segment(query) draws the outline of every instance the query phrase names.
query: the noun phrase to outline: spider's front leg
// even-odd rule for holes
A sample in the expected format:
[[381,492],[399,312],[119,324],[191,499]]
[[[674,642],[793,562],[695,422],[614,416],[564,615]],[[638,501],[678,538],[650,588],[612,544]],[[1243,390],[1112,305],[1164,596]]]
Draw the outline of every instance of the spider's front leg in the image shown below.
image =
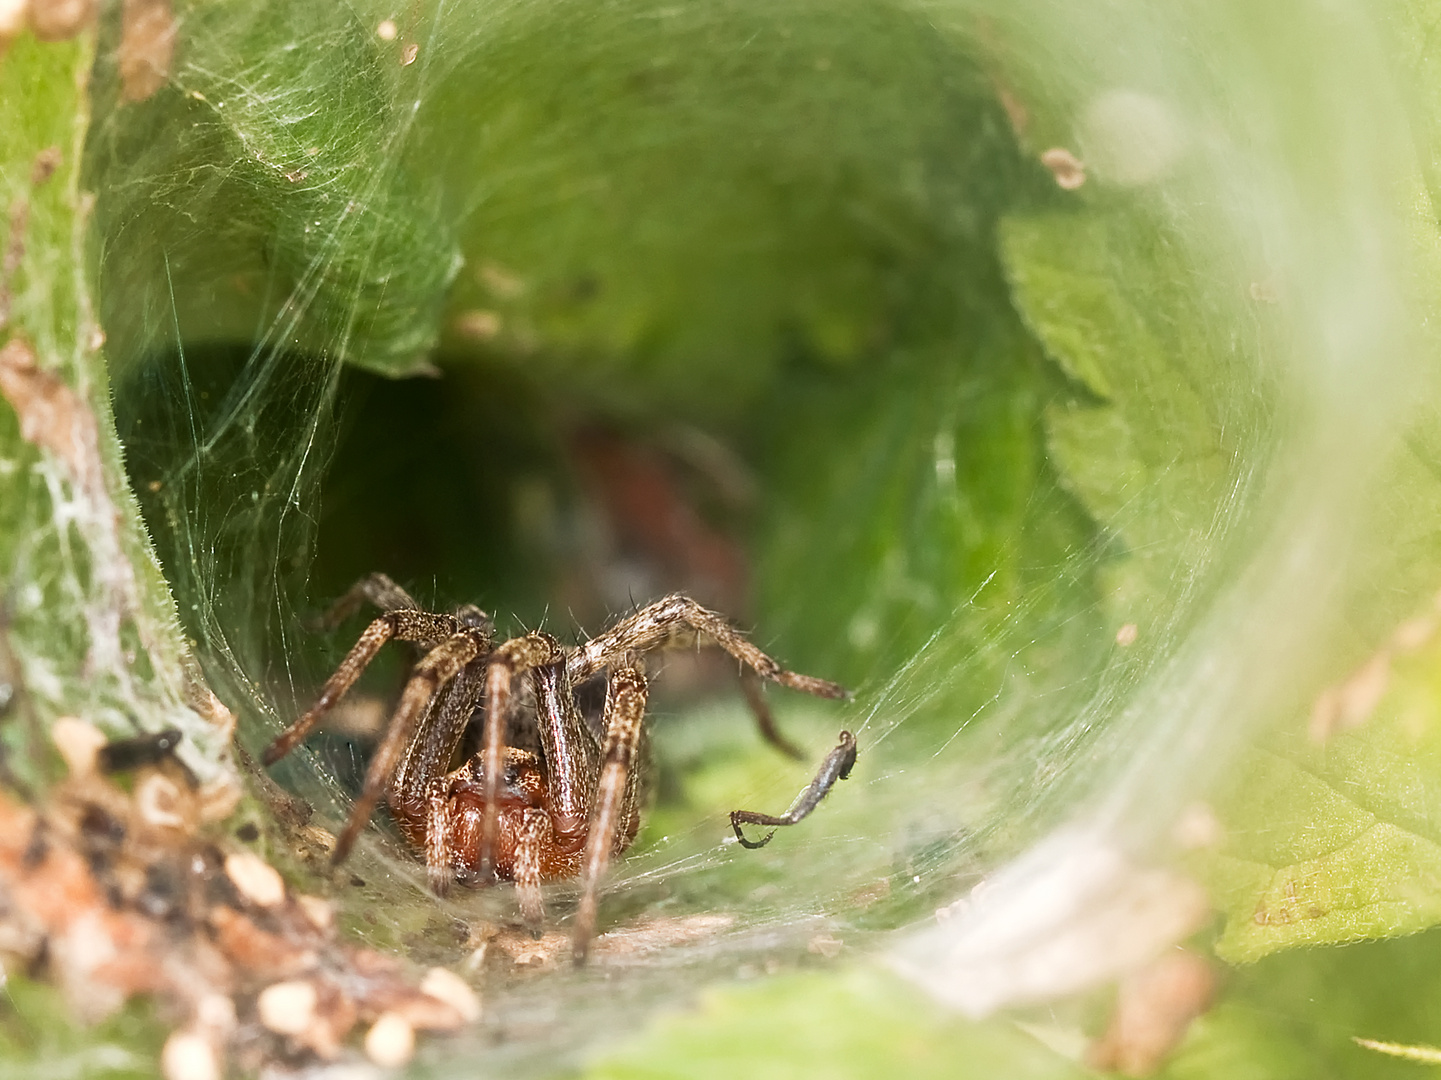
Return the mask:
[[572,683],[577,685],[613,663],[618,656],[645,653],[665,645],[678,629],[686,628],[707,637],[762,678],[790,688],[824,698],[845,699],[848,692],[836,683],[790,671],[751,643],[722,616],[705,608],[685,595],[673,594],[643,608],[574,650],[568,658],[567,673]]
[[596,929],[599,887],[613,850],[617,848],[627,801],[628,778],[643,734],[643,723],[648,691],[646,680],[637,668],[626,666],[612,671],[608,682],[604,718],[606,735],[596,793],[581,868],[582,892],[572,939],[572,955],[575,965],[584,964]]
[[556,640],[547,634],[533,633],[503,643],[490,654],[485,686],[485,743],[481,755],[484,791],[478,864],[477,869],[482,878],[494,872],[498,823],[500,788],[505,754],[505,737],[513,707],[514,683],[517,676],[545,665],[553,665],[563,662],[565,654]]
[[425,729],[426,720],[439,711],[438,721],[449,722],[459,715],[468,716],[468,710],[432,710],[434,700],[466,666],[490,650],[490,625],[481,614],[440,615],[407,608],[390,611],[373,621],[323,687],[316,704],[272,742],[261,757],[265,764],[273,764],[296,747],[356,681],[387,640],[395,639],[425,644],[437,642],[415,665],[383,739],[372,758],[361,792],[354,805],[348,823],[338,838],[332,858],[336,864],[344,860],[382,795],[386,794],[403,759],[414,746],[444,741],[448,747],[438,754],[442,761],[448,758],[459,738],[460,729],[443,731]]

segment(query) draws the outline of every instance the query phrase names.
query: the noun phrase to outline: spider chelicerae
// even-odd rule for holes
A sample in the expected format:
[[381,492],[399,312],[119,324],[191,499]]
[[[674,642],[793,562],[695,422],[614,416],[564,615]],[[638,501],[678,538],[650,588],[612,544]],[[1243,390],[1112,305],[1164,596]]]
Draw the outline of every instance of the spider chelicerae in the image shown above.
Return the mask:
[[[748,641],[723,618],[683,595],[672,595],[642,608],[581,645],[568,649],[547,633],[534,632],[496,644],[493,624],[482,610],[466,604],[451,614],[428,613],[386,575],[376,573],[360,582],[335,604],[324,621],[337,624],[367,601],[382,609],[324,685],[316,703],[267,747],[262,760],[270,766],[294,749],[350,688],[388,640],[411,642],[420,651],[334,851],[335,862],[344,860],[383,795],[405,839],[424,853],[429,886],[442,895],[454,880],[481,886],[496,878],[515,881],[523,919],[536,930],[544,918],[540,883],[580,877],[581,895],[572,937],[573,959],[583,963],[595,931],[599,886],[610,858],[625,851],[637,834],[642,790],[637,762],[642,759],[648,686],[644,671],[645,654],[691,637],[708,638],[760,678],[825,698],[843,699],[847,692],[832,682],[788,671]],[[733,810],[731,826],[744,847],[760,847],[771,839],[747,840],[742,825],[786,826],[800,822],[852,768],[857,750],[852,734],[843,732],[814,779],[782,816]],[[606,697],[599,725],[582,713],[573,688],[604,673]],[[539,754],[505,745],[520,706],[532,709]],[[763,734],[779,748],[794,753],[770,721],[756,684],[745,685]],[[484,719],[481,750],[451,770],[477,708]],[[528,681],[529,696],[516,692],[521,678]]]

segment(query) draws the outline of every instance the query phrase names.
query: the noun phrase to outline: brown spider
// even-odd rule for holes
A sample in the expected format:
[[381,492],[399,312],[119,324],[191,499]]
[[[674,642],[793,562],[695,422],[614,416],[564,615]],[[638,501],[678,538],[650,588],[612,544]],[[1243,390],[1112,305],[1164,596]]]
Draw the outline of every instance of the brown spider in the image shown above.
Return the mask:
[[[495,645],[491,620],[475,606],[462,606],[452,615],[425,612],[391,579],[377,573],[357,584],[330,610],[326,622],[343,620],[367,600],[382,609],[323,687],[317,702],[267,747],[262,760],[269,766],[294,749],[347,691],[388,639],[412,642],[421,650],[334,851],[335,863],[345,859],[383,794],[405,838],[424,853],[430,888],[443,895],[453,879],[480,886],[496,877],[515,881],[523,917],[534,930],[543,918],[541,882],[580,877],[582,892],[573,934],[573,958],[582,964],[595,930],[599,883],[610,858],[627,849],[638,831],[641,794],[638,772],[632,766],[643,744],[647,688],[642,657],[687,630],[709,638],[764,679],[823,697],[841,699],[847,693],[835,683],[787,671],[741,636],[725,619],[679,594],[652,603],[582,645],[568,649],[539,631]],[[732,812],[732,827],[745,847],[760,847],[770,840],[746,841],[741,824],[790,825],[805,817],[855,762],[855,739],[845,731],[818,774],[787,813],[776,817],[745,811]],[[504,745],[515,712],[518,676],[528,678],[541,753],[537,754]],[[596,731],[581,713],[572,688],[603,672],[609,673],[601,729]],[[450,771],[477,705],[484,709],[484,749]],[[785,749],[764,710],[757,711],[763,734]]]

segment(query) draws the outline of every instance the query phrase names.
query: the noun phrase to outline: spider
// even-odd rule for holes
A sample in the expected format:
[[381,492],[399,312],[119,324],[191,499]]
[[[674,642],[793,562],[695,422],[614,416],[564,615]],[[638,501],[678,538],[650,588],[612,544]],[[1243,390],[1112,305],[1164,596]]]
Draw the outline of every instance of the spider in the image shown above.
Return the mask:
[[[336,602],[324,622],[339,622],[368,601],[382,610],[324,685],[315,704],[267,747],[262,760],[270,766],[294,749],[350,688],[388,640],[412,642],[420,652],[333,852],[334,863],[343,861],[383,795],[406,841],[424,853],[429,887],[442,896],[454,880],[479,887],[496,878],[515,881],[523,919],[535,933],[544,919],[540,883],[580,877],[581,895],[572,937],[573,960],[583,964],[596,926],[599,884],[610,859],[628,849],[639,827],[641,788],[635,762],[642,749],[648,688],[642,657],[687,632],[709,638],[761,678],[828,699],[847,697],[840,685],[789,671],[751,644],[722,617],[680,594],[653,602],[578,647],[566,648],[547,633],[533,632],[495,645],[493,623],[479,608],[464,604],[452,614],[428,613],[386,575],[374,573]],[[744,847],[763,847],[772,834],[751,842],[741,833],[744,823],[781,827],[801,821],[852,768],[856,753],[855,737],[844,731],[815,778],[783,816],[733,811],[730,824]],[[540,753],[506,746],[506,735],[517,721],[517,679],[527,679]],[[606,699],[599,729],[581,713],[573,687],[605,672]],[[451,770],[477,706],[484,710],[483,748]],[[764,708],[756,710],[763,735],[785,749]],[[760,695],[747,692],[754,707]]]

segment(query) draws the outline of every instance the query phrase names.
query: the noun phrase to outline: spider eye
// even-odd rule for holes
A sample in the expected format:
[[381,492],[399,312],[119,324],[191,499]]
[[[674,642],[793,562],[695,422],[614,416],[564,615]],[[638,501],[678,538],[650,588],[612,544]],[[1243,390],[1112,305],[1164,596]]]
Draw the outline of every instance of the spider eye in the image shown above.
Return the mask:
[[519,775],[517,768],[514,766],[506,766],[503,776],[503,782],[505,786],[514,786],[518,783]]

